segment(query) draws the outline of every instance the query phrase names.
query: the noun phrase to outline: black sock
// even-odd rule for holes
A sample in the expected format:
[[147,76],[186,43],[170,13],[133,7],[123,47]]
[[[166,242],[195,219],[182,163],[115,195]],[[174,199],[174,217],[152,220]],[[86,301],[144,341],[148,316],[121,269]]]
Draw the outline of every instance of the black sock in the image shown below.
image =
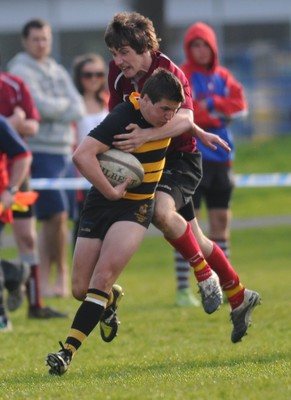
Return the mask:
[[102,315],[106,306],[108,299],[108,294],[96,289],[89,289],[87,295],[85,299],[79,308],[76,314],[67,338],[65,344],[65,348],[70,349],[74,353],[80,347],[83,342],[89,335],[99,322]]

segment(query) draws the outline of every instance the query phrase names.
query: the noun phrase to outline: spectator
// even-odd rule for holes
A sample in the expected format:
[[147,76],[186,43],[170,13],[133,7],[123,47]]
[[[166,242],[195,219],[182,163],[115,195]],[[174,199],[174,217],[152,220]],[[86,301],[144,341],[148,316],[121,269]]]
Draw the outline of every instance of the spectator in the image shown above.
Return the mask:
[[[25,51],[16,55],[9,64],[9,70],[23,79],[31,90],[32,96],[40,114],[40,127],[38,135],[28,139],[28,143],[33,153],[32,178],[60,178],[65,176],[70,163],[74,138],[72,124],[84,115],[85,111],[83,101],[73,84],[67,72],[63,67],[50,57],[52,42],[52,33],[50,25],[42,19],[34,19],[27,22],[22,29],[22,43]],[[67,224],[68,220],[68,200],[66,194],[63,190],[41,190],[39,198],[36,204],[36,215],[38,220],[42,222],[39,237],[39,259],[41,267],[41,291],[44,296],[68,296],[68,267],[67,252],[68,230]],[[50,286],[51,268],[55,261],[57,269],[55,286]]]
[[[28,316],[31,318],[43,318],[62,317],[65,315],[49,307],[44,307],[42,303],[40,291],[40,276],[37,251],[37,236],[35,220],[33,209],[30,205],[28,211],[23,212],[15,211],[13,213],[14,222],[13,225],[13,231],[18,250],[21,263],[27,263],[30,267],[30,276],[27,282],[26,290],[28,301]],[[24,140],[37,134],[39,127],[39,114],[33,102],[29,89],[22,79],[16,76],[0,71],[0,113],[6,117],[17,132]],[[20,188],[21,192],[29,190],[30,181],[30,174],[28,174]],[[2,266],[13,269],[13,263],[2,259]]]
[[[12,213],[11,208],[15,200],[15,195],[22,182],[27,175],[31,162],[31,154],[19,136],[4,117],[0,115],[0,201],[1,205],[0,218],[0,236],[1,236],[5,223],[12,223]],[[5,309],[4,294],[4,288],[7,283],[13,283],[8,281],[5,271],[0,261],[0,332],[7,332],[12,330],[12,326]],[[15,281],[12,289],[17,292],[28,276],[29,269],[25,272],[22,265],[18,267],[15,265],[13,276]],[[9,171],[7,167],[7,160],[10,160]],[[16,279],[16,273],[18,276]]]
[[[192,90],[195,121],[201,128],[218,135],[228,143],[231,149],[229,153],[219,148],[215,152],[205,146],[197,138],[197,146],[202,154],[202,161],[203,177],[193,196],[193,201],[197,218],[199,217],[202,200],[205,200],[209,225],[208,237],[218,245],[228,258],[229,253],[231,214],[230,206],[234,183],[232,164],[234,156],[234,147],[233,138],[229,127],[232,121],[247,116],[247,104],[241,84],[235,80],[229,70],[219,64],[218,49],[215,33],[211,27],[199,21],[188,28],[184,40],[184,48],[186,59],[181,68],[190,82]],[[189,288],[189,264],[179,253],[175,251],[175,265],[177,281],[177,286]]]
[[230,205],[233,188],[233,176],[232,165],[234,157],[234,143],[230,129],[230,125],[233,121],[246,116],[248,112],[247,104],[242,85],[237,82],[229,70],[219,64],[217,43],[215,34],[211,27],[199,21],[190,27],[185,34],[184,45],[186,61],[181,67],[192,86],[193,102],[195,113],[195,121],[202,127],[217,134],[229,143],[232,151],[228,153],[221,151],[211,152],[197,139],[197,145],[203,156],[203,178],[194,196],[195,210],[199,212],[202,199],[205,199],[208,212],[209,228],[209,236],[211,240],[215,241],[224,252],[229,257],[229,231],[231,219]]
[[[108,95],[106,75],[106,65],[104,59],[99,54],[93,53],[88,53],[76,57],[73,63],[73,77],[76,88],[83,97],[86,109],[86,115],[76,123],[77,139],[77,145],[80,144],[84,137],[105,118],[108,112]],[[73,236],[73,243],[75,243],[77,235],[79,223],[79,217],[87,191],[85,190],[77,190],[76,195],[77,210],[76,211]]]

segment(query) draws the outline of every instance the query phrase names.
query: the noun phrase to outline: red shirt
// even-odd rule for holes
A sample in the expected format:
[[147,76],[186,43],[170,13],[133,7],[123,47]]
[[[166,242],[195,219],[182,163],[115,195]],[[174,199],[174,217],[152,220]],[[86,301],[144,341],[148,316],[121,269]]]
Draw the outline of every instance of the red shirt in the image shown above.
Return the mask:
[[0,114],[6,117],[10,117],[13,113],[15,107],[18,106],[22,108],[26,114],[26,118],[31,119],[39,120],[40,118],[38,111],[34,104],[32,97],[28,88],[26,84],[17,76],[2,72],[0,72]]
[[[118,104],[124,101],[127,101],[129,96],[133,91],[140,92],[142,89],[145,82],[158,67],[165,68],[174,74],[181,82],[184,89],[185,101],[180,107],[193,110],[193,103],[191,89],[188,81],[184,74],[167,56],[160,52],[157,51],[152,53],[152,63],[148,72],[137,82],[125,77],[120,69],[115,64],[113,60],[109,63],[108,85],[110,90],[109,109],[110,111]],[[177,137],[172,138],[170,148],[169,146],[168,154],[173,151],[176,150],[192,152],[196,149],[196,140],[190,133],[184,133]]]
[[[32,119],[39,120],[40,118],[38,111],[34,104],[32,97],[28,88],[22,79],[14,75],[8,73],[0,72],[0,116],[9,117],[13,114],[15,106],[21,107],[25,113],[27,119]],[[8,180],[7,171],[7,163],[6,154],[3,154],[0,150],[0,193],[6,185]],[[12,214],[11,210],[7,210],[1,214],[1,220],[5,222],[12,222]]]
[[[6,121],[5,117],[0,116],[0,195],[5,188],[7,187],[8,181],[7,161],[13,162],[16,159],[29,156],[31,154],[28,149],[19,136],[11,127]],[[12,214],[11,210],[5,210],[0,216],[0,221],[5,222],[12,222]]]

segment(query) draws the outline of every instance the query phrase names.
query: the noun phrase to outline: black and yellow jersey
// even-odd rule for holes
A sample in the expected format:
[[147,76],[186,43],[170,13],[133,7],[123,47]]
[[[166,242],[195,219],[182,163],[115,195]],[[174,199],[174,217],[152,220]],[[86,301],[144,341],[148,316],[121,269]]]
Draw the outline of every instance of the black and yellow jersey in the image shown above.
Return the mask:
[[[146,143],[132,153],[142,164],[145,173],[143,182],[137,188],[128,189],[124,197],[125,199],[134,200],[140,200],[153,198],[158,183],[161,177],[165,163],[165,157],[167,149],[170,143],[170,138]],[[91,131],[88,135],[111,147],[114,140],[114,135],[122,133],[128,132],[125,128],[131,123],[137,124],[142,129],[153,127],[143,117],[139,108],[139,103],[137,99],[137,94],[131,94],[130,101],[119,104],[110,112],[100,124]]]

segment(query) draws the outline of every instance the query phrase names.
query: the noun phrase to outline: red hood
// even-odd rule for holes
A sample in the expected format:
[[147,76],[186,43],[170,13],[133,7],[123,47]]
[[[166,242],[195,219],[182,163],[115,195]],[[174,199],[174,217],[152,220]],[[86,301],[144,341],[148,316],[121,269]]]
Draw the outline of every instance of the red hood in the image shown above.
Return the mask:
[[196,39],[200,38],[209,44],[210,48],[212,49],[213,55],[213,63],[211,69],[209,70],[210,74],[215,68],[218,64],[218,49],[217,45],[216,36],[212,28],[204,23],[202,22],[197,22],[188,28],[185,34],[184,41],[184,50],[186,57],[186,62],[180,66],[188,78],[191,74],[194,69],[199,71],[205,72],[205,69],[196,64],[191,56],[190,47],[191,42]]

